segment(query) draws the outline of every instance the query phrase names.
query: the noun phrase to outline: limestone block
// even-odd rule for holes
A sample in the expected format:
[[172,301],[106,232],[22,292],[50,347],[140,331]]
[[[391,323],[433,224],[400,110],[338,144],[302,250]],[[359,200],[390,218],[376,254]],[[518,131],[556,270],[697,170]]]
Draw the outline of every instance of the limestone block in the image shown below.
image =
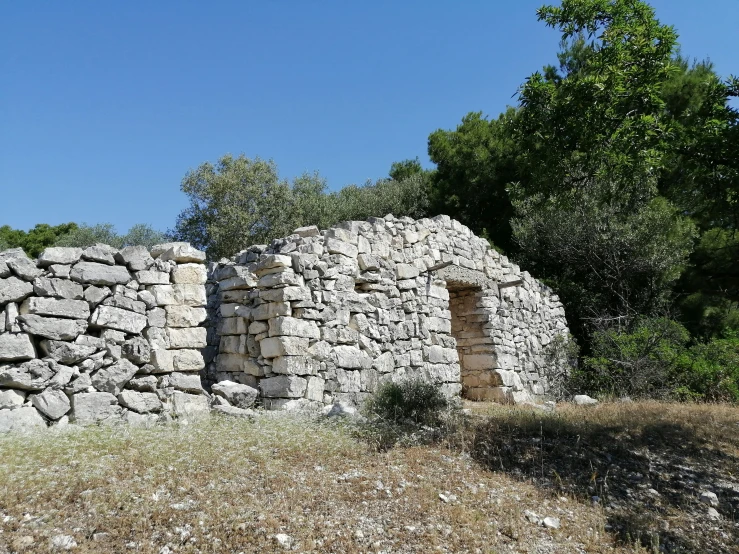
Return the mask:
[[128,390],[129,389],[139,392],[155,392],[158,384],[158,380],[155,376],[151,375],[147,375],[140,377],[135,377],[130,380],[129,381],[126,386]]
[[98,285],[108,285],[123,284],[127,283],[131,280],[131,276],[127,269],[123,266],[107,265],[101,263],[81,261],[75,264],[72,268],[70,274],[70,278],[74,281],[82,283]]
[[166,311],[166,326],[179,328],[184,327],[194,327],[205,321],[207,314],[206,309],[180,305],[169,305],[165,307]]
[[304,287],[294,286],[285,287],[272,289],[264,289],[259,292],[259,298],[267,302],[287,302],[311,300],[310,291]]
[[97,306],[101,302],[113,293],[109,289],[104,287],[88,286],[84,292],[84,299],[93,307]]
[[28,432],[38,428],[46,428],[46,422],[34,407],[28,406],[10,410],[0,410],[0,433],[16,432]]
[[419,276],[420,272],[418,268],[414,266],[409,264],[396,264],[395,271],[396,279],[401,280],[414,279]]
[[337,367],[349,369],[358,369],[371,367],[372,361],[368,355],[357,347],[344,345],[335,346],[333,350],[333,355]]
[[170,344],[167,331],[164,328],[150,327],[144,330],[143,334],[149,343],[152,349],[168,349]]
[[54,374],[54,372],[45,361],[34,359],[23,363],[16,367],[12,366],[0,366],[0,386],[5,387],[31,391],[40,391],[47,387]]
[[230,318],[224,318],[219,321],[218,334],[220,336],[247,334],[247,320],[242,317],[232,317]]
[[457,363],[459,360],[457,350],[452,348],[444,348],[438,345],[433,345],[428,348],[427,357],[428,362],[436,364],[439,363]]
[[96,308],[90,320],[90,324],[95,327],[104,327],[121,331],[126,333],[139,334],[147,325],[147,316],[127,310],[110,306],[101,305]]
[[52,389],[45,389],[42,393],[32,396],[32,405],[43,415],[52,420],[57,420],[67,413],[71,407],[70,401],[65,393],[60,390]]
[[295,229],[293,233],[305,238],[316,236],[320,234],[318,227],[314,225],[306,226]]
[[5,260],[8,267],[20,278],[25,281],[31,281],[43,274],[43,270],[38,268],[35,262],[24,256],[20,257],[16,257]]
[[292,266],[292,259],[290,256],[278,254],[271,254],[262,257],[257,265],[255,272],[258,275],[266,270],[274,269],[291,268]]
[[142,270],[135,273],[136,280],[143,285],[158,285],[162,284],[165,285],[170,284],[170,273],[153,270]]
[[146,290],[142,290],[137,292],[137,300],[144,303],[147,309],[152,309],[156,307],[156,301],[152,293]]
[[[135,312],[135,313],[144,314],[146,313],[146,303],[118,294],[114,294],[114,295],[103,300],[102,304],[105,306],[109,306],[123,309]],[[131,289],[124,289],[129,291]]]
[[298,375],[316,375],[320,368],[320,362],[309,356],[280,356],[272,359],[272,372],[277,374]]
[[302,278],[291,270],[286,270],[279,273],[273,273],[267,274],[259,278],[257,285],[260,288],[267,288],[285,286],[303,286]]
[[24,315],[29,314],[57,317],[75,319],[86,319],[90,317],[90,311],[88,303],[83,300],[62,299],[41,297],[30,297],[25,300],[20,308],[20,313]]
[[118,252],[118,250],[106,244],[96,244],[83,250],[82,254],[82,258],[107,265],[115,265],[115,256]]
[[53,264],[72,264],[80,260],[82,253],[82,249],[74,247],[49,247],[42,251],[38,258],[38,265],[42,267],[47,267]]
[[327,238],[325,242],[325,247],[330,254],[340,254],[350,258],[356,258],[358,254],[358,250],[356,246],[333,238]]
[[[179,242],[169,243],[152,247],[151,255],[156,258],[163,261],[173,261],[179,263],[201,263],[205,262],[206,258],[205,252],[197,250],[188,243]],[[165,246],[168,246],[167,250],[161,251]]]
[[259,342],[261,354],[264,358],[274,358],[280,356],[299,356],[308,354],[308,339],[301,337],[272,337],[265,338]]
[[83,288],[81,284],[65,279],[42,277],[36,278],[33,282],[33,289],[36,295],[54,297],[67,299],[80,300],[84,297]]
[[255,321],[250,324],[248,328],[248,332],[253,335],[256,335],[267,332],[269,327],[265,321]]
[[146,288],[153,294],[158,306],[177,305],[200,306],[206,305],[207,301],[204,286],[191,284],[175,284],[171,285],[153,285]]
[[10,276],[11,275],[11,271],[7,264],[4,260],[0,259],[0,278],[5,278]]
[[25,403],[26,393],[22,391],[10,389],[4,390],[0,388],[0,409],[14,409],[20,407]]
[[120,359],[115,364],[102,368],[92,375],[92,384],[97,390],[114,394],[118,394],[129,380],[137,373],[138,367],[126,359]]
[[259,393],[258,390],[247,385],[241,384],[226,380],[215,384],[211,387],[214,394],[226,399],[230,404],[239,408],[246,409],[251,408],[254,404]]
[[199,371],[205,368],[205,361],[202,353],[198,350],[182,349],[174,352],[173,357],[173,363],[175,371]]
[[89,373],[81,373],[73,380],[64,387],[64,392],[68,395],[73,395],[82,392],[88,392],[92,388],[92,384],[91,379]]
[[376,271],[380,269],[380,264],[378,258],[370,254],[366,253],[358,254],[358,260],[359,266],[362,271]]
[[100,349],[96,346],[53,340],[43,339],[40,344],[41,349],[45,356],[53,359],[62,364],[73,364],[79,362],[92,355]]
[[307,385],[305,394],[305,398],[312,401],[323,402],[323,397],[325,385],[325,380],[319,377],[315,376],[311,376],[307,378]]
[[33,285],[14,276],[12,276],[6,279],[0,279],[0,306],[8,302],[20,302],[33,293]]
[[71,265],[53,264],[47,268],[50,277],[54,278],[69,279],[71,269]]
[[210,409],[208,398],[203,395],[194,395],[179,391],[175,391],[172,397],[172,414],[178,417],[188,417],[190,418],[207,416]]
[[307,380],[301,377],[295,376],[280,375],[280,376],[262,379],[259,383],[260,388],[263,396],[267,398],[299,398],[303,396],[307,388]]
[[21,361],[32,359],[36,357],[35,347],[31,338],[26,334],[20,334],[2,333],[0,336],[0,362]]
[[20,333],[21,329],[18,320],[19,313],[17,304],[10,302],[6,306],[4,311],[0,311],[0,334],[4,331],[11,333]]
[[204,264],[185,263],[187,264],[179,265],[172,269],[171,274],[172,282],[176,284],[191,284],[204,285],[207,280],[207,270]]
[[373,362],[372,367],[381,373],[389,373],[393,371],[395,367],[395,363],[393,353],[388,351],[383,353],[379,356],[374,359]]
[[139,246],[127,246],[114,255],[115,260],[120,264],[126,265],[131,271],[139,271],[146,270],[155,263],[148,250],[145,246],[137,245]]
[[219,352],[222,353],[246,354],[245,337],[242,335],[233,335],[229,336],[222,336],[219,343]]
[[342,368],[336,368],[336,379],[339,387],[339,391],[344,393],[357,392],[361,392],[361,372],[354,370],[346,370]]
[[314,321],[306,320],[290,317],[279,316],[268,320],[269,328],[269,336],[292,336],[316,339],[320,339],[320,332],[317,325]]
[[71,422],[83,425],[119,421],[122,413],[122,408],[118,405],[116,396],[107,392],[94,392],[88,393],[84,392],[82,393],[74,394],[71,399],[71,404],[72,408],[70,416]]
[[292,312],[289,302],[269,302],[267,303],[261,304],[254,309],[251,314],[253,320],[258,321],[268,320],[280,316],[290,316]]
[[222,292],[237,290],[247,290],[256,287],[258,283],[256,276],[245,268],[238,268],[243,270],[241,275],[239,275],[220,281],[218,285],[218,290]]
[[174,371],[174,351],[158,348],[150,350],[150,362],[152,366],[152,373],[168,373]]
[[161,385],[163,388],[172,387],[176,390],[198,394],[203,392],[201,380],[199,374],[190,374],[174,372],[162,378]]
[[149,327],[153,327],[162,328],[166,326],[166,313],[165,309],[157,307],[149,310],[146,312],[148,325]]
[[141,337],[133,337],[123,343],[121,352],[123,357],[135,364],[146,364],[150,362],[151,356],[151,349],[147,340]]
[[192,328],[170,328],[166,329],[170,344],[169,348],[174,349],[189,348],[203,348],[207,346],[207,329],[203,327],[194,327]]
[[162,404],[156,393],[150,392],[141,392],[130,390],[123,390],[117,397],[120,404],[125,407],[138,413],[160,412],[162,408]]
[[30,314],[19,316],[19,320],[22,330],[28,333],[55,340],[73,340],[78,336],[86,331],[87,327],[87,321],[45,317],[37,315]]

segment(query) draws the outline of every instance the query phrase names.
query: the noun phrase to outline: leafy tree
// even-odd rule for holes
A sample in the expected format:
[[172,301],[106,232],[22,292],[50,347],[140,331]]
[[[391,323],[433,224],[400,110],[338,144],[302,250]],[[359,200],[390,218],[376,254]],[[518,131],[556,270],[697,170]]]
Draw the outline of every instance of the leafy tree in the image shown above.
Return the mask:
[[33,228],[27,232],[22,230],[13,229],[7,225],[0,227],[0,250],[5,244],[5,248],[23,248],[26,253],[32,257],[36,257],[47,247],[51,246],[61,237],[77,229],[77,224],[73,223],[60,224],[62,225],[53,226],[46,224],[38,224]]
[[438,167],[431,177],[433,191],[431,210],[435,213],[444,213],[463,222],[477,233],[491,240],[498,247],[509,253],[515,246],[511,234],[510,219],[514,213],[507,189],[510,183],[526,179],[517,162],[519,151],[517,144],[511,140],[508,128],[515,119],[515,111],[511,109],[494,121],[484,118],[481,112],[467,114],[455,131],[437,130],[429,136],[428,149],[430,158]]
[[82,224],[72,231],[62,236],[55,242],[53,246],[78,247],[87,247],[98,243],[107,244],[116,248],[132,245],[142,245],[149,248],[156,244],[164,242],[169,238],[166,234],[152,229],[149,225],[143,224],[134,225],[125,235],[119,235],[112,224],[107,223],[92,225]]
[[211,258],[228,257],[252,244],[265,243],[272,239],[290,235],[298,226],[315,225],[324,228],[344,220],[361,219],[393,213],[398,216],[424,217],[428,203],[427,187],[423,175],[414,172],[400,180],[386,179],[360,186],[350,185],[336,192],[327,193],[326,181],[316,173],[302,175],[290,183],[280,178],[276,164],[272,161],[225,155],[215,165],[206,163],[187,173],[182,183],[182,189],[190,198],[190,206],[179,215],[174,235],[206,250]]

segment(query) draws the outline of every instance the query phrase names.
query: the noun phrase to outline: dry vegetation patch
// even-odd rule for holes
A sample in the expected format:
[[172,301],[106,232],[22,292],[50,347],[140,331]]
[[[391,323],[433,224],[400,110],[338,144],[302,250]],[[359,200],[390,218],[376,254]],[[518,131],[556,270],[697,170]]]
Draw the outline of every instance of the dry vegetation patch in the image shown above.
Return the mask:
[[[73,552],[212,552],[229,553],[262,551],[349,552],[620,552],[604,529],[605,521],[601,508],[574,501],[567,495],[554,496],[532,484],[480,467],[468,454],[439,447],[409,447],[377,453],[352,437],[352,429],[343,423],[267,415],[250,422],[213,418],[190,425],[144,429],[122,428],[92,428],[24,437],[0,437],[0,552],[52,552],[54,536],[68,535],[77,544]],[[561,529],[549,529],[530,523],[523,514],[526,510],[561,519]]]
[[[561,406],[553,413],[490,405],[470,405],[477,420],[471,427],[470,449],[475,459],[490,470],[506,474],[555,494],[566,494],[585,502],[590,501],[603,507],[607,522],[606,529],[622,543],[629,544],[637,541],[651,549],[672,552],[739,552],[739,408],[735,406],[641,402],[637,403],[609,403],[591,407]],[[700,498],[703,492],[715,492],[718,501],[713,514]]]

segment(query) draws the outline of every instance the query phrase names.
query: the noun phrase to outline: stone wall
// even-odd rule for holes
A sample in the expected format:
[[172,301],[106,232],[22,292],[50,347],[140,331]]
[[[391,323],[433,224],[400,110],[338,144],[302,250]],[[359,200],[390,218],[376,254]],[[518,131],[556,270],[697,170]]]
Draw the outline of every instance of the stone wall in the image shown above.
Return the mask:
[[206,366],[202,351],[206,344],[205,254],[184,243],[169,243],[153,247],[150,253],[145,247],[126,247],[119,251],[103,244],[87,248],[47,248],[36,261],[28,258],[19,248],[0,252],[0,431],[73,422],[82,423],[119,422],[144,423],[209,409],[209,400],[202,388],[199,372]]
[[419,377],[438,384],[450,396],[463,391],[471,398],[508,402],[532,400],[545,394],[548,387],[544,374],[548,345],[556,335],[568,333],[562,305],[550,290],[496,252],[464,226],[446,216],[420,220],[389,217],[346,222],[324,231],[309,226],[269,245],[252,246],[232,258],[210,265],[208,289],[210,362],[204,375],[207,383],[235,382],[259,389],[265,408],[274,409],[341,403],[359,405],[384,381]]

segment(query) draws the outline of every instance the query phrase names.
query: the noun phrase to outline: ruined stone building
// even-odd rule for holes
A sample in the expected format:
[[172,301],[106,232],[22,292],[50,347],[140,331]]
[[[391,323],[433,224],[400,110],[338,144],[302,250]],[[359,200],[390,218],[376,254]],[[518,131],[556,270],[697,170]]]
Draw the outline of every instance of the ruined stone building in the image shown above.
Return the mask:
[[0,431],[73,422],[82,423],[118,422],[148,423],[214,408],[226,412],[258,402],[268,409],[316,408],[336,402],[358,406],[384,381],[420,378],[436,384],[447,394],[503,402],[533,401],[546,393],[551,346],[568,333],[563,307],[554,293],[499,254],[467,228],[445,216],[419,220],[389,217],[344,223],[323,231],[309,226],[269,245],[251,246],[231,259],[205,265],[205,254],[182,242],[117,250],[103,244],[87,248],[48,248],[34,261],[17,248],[0,253]]

